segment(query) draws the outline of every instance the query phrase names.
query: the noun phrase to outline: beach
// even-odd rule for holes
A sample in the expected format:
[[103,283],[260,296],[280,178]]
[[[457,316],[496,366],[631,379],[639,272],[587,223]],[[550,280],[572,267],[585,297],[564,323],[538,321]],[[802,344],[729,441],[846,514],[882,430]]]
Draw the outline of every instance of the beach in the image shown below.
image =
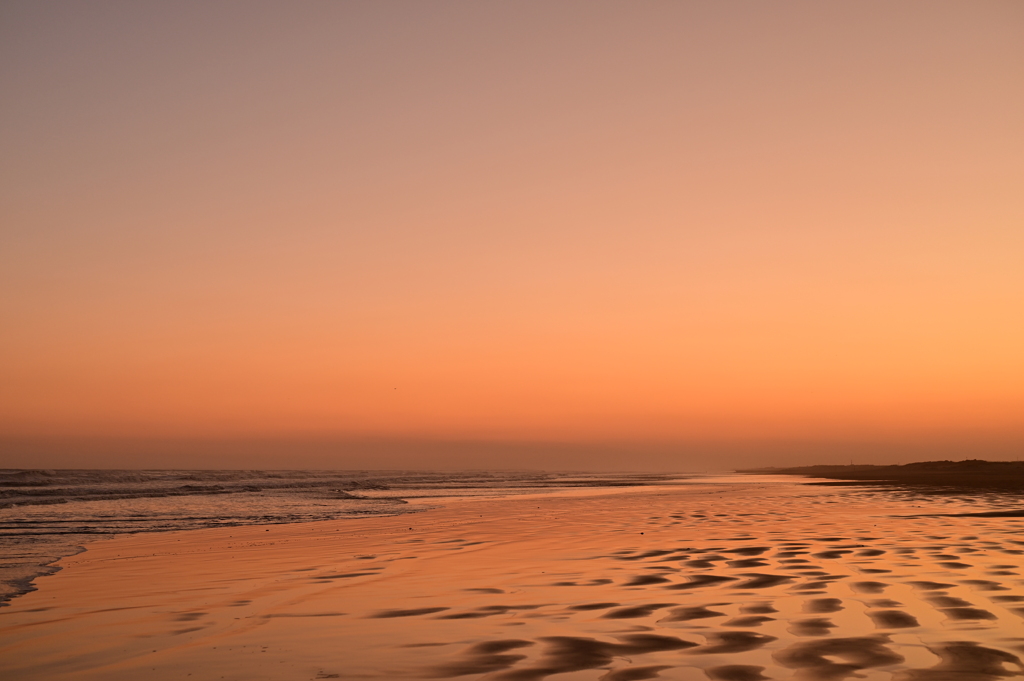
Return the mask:
[[1024,191],[1024,2],[735,2],[219,1],[0,2],[0,225],[0,681],[647,681],[1024,681]]
[[[1024,675],[1024,578],[1018,573],[1024,548],[1020,519],[950,516],[979,507],[977,499],[907,495],[867,488],[826,489],[768,477],[738,476],[673,486],[576,490],[501,498],[453,500],[438,508],[410,515],[126,535],[92,543],[84,553],[62,559],[59,573],[39,580],[38,590],[16,599],[0,613],[0,663],[5,679],[310,679],[343,678],[584,679],[893,679],[897,681],[985,680]],[[988,498],[986,509],[1009,507],[1013,500]]]

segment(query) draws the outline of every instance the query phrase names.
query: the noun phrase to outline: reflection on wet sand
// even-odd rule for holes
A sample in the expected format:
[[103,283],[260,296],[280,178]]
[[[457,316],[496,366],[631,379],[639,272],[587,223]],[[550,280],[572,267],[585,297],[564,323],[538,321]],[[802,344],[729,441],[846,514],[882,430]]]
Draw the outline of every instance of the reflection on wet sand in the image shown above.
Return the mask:
[[[369,678],[374,679],[455,678],[494,681],[624,681],[647,679],[728,681],[881,679],[895,681],[985,681],[1024,676],[1024,581],[1019,574],[1022,521],[1011,516],[962,516],[957,512],[978,502],[946,497],[919,498],[890,490],[806,487],[793,482],[766,484],[753,479],[743,483],[678,486],[601,495],[463,502],[415,516],[278,527],[130,538],[97,544],[36,592],[16,601],[0,619],[0,661],[11,679],[249,679]],[[101,589],[113,580],[118,592]]]

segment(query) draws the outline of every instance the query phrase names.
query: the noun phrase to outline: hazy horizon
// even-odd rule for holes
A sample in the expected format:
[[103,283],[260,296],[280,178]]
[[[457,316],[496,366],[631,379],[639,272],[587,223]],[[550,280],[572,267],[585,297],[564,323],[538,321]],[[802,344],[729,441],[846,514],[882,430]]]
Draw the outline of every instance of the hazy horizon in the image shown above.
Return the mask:
[[813,441],[668,443],[604,442],[516,442],[407,439],[403,440],[315,438],[293,439],[112,439],[70,440],[34,438],[0,440],[4,453],[2,468],[212,469],[417,470],[496,470],[702,472],[725,472],[746,468],[799,466],[821,464],[905,464],[917,461],[983,459],[995,461],[1020,459],[1021,447],[1017,440],[979,442],[976,438],[927,442],[841,442]]

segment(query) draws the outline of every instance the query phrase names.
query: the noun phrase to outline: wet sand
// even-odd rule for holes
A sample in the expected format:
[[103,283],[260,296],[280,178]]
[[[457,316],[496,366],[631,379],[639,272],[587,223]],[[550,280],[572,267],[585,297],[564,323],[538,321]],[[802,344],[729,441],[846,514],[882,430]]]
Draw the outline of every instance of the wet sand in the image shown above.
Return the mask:
[[970,500],[904,497],[882,490],[824,488],[754,481],[741,484],[716,484],[454,502],[444,508],[399,517],[201,530],[122,537],[91,544],[86,552],[60,561],[64,569],[0,612],[0,665],[6,679],[405,679],[578,680],[709,679],[721,681],[879,679],[899,681],[985,681],[1024,676],[1024,531],[1024,520],[1011,517],[959,517],[951,513],[983,510]]

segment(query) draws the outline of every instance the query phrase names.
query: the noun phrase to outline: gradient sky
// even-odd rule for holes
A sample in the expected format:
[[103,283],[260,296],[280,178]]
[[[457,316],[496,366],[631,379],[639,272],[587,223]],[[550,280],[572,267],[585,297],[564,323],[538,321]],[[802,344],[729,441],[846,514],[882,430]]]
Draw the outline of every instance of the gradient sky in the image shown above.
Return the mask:
[[[96,443],[153,442],[277,442],[261,462],[288,464],[302,442],[432,442],[392,460],[405,465],[446,465],[443,442],[491,443],[480,464],[517,463],[508,443],[563,447],[615,442],[617,455],[594,448],[593,465],[629,468],[627,451],[680,451],[680,468],[719,446],[779,458],[781,442],[872,443],[862,458],[957,441],[968,456],[1012,457],[1024,451],[1024,3],[1006,2],[570,2],[48,2],[0,3],[0,437],[9,465],[96,464]],[[60,441],[61,458],[38,456],[39,443]],[[340,454],[319,461],[344,467],[353,461]]]

